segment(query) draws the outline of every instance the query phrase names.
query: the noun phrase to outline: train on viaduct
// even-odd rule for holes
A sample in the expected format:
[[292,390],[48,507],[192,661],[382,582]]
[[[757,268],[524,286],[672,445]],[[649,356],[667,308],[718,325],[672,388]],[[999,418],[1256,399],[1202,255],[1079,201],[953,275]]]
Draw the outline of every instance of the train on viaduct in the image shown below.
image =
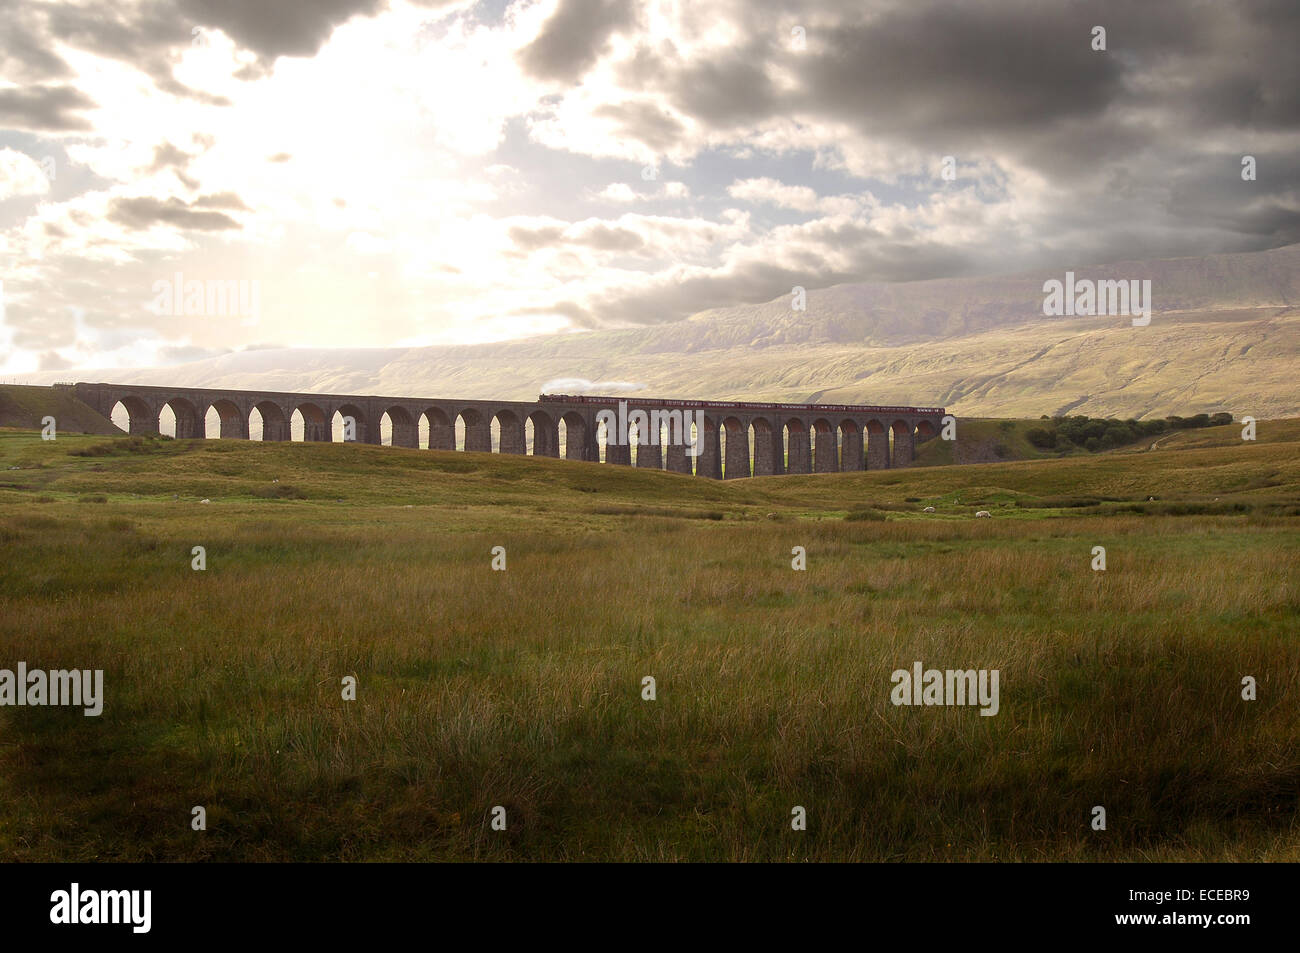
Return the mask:
[[[381,445],[381,427],[386,417],[392,447],[420,448],[422,430],[428,449],[544,456],[645,467],[716,478],[874,470],[909,466],[919,443],[937,436],[946,413],[943,407],[886,406],[709,401],[580,395],[541,395],[536,402],[412,398],[196,388],[104,383],[59,384],[107,418],[120,405],[126,412],[130,434],[157,434],[165,408],[174,416],[176,439],[202,438],[211,435],[205,423],[214,410],[222,439],[249,439],[253,417],[260,418],[262,440],[290,441],[295,415],[300,419],[301,440],[332,442],[347,419],[347,440]],[[690,429],[691,447],[674,438],[670,428],[645,426],[644,419],[676,410],[704,424]],[[618,413],[636,420],[626,442],[605,423]]]

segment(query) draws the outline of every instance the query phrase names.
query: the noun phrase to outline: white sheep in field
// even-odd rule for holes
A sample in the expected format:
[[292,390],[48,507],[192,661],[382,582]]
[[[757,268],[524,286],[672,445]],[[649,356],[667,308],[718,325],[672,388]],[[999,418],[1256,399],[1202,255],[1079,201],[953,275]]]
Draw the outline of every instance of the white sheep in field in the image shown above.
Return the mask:
[[991,518],[991,513],[985,510],[983,511],[977,511],[975,515],[978,518]]
[[936,511],[934,506],[929,506],[924,508],[923,512],[928,513],[933,513]]

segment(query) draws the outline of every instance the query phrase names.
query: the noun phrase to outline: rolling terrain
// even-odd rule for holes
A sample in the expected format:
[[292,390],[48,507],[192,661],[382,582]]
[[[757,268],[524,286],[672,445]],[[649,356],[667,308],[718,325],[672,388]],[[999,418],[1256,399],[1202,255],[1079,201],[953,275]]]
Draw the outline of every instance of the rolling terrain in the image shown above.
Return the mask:
[[[599,464],[353,445],[201,441],[0,432],[0,666],[102,668],[106,674],[103,715],[53,708],[0,708],[0,857],[10,860],[464,859],[879,860],[1300,860],[1300,641],[1300,420],[1266,421],[1252,444],[1234,426],[1176,433],[1154,448],[980,465],[722,482]],[[889,673],[920,660],[928,667],[1000,670],[1000,710],[894,707]],[[1089,829],[1092,806],[1108,809],[1107,831]],[[808,830],[790,830],[792,807],[807,808]],[[190,829],[194,805],[207,808],[207,831]],[[489,811],[505,807],[508,830],[491,830]],[[1245,675],[1258,680],[1258,700],[1241,699]],[[357,700],[342,700],[343,677],[357,678]],[[791,569],[793,547],[806,548],[807,570]],[[1107,549],[1106,571],[1091,569],[1095,545]],[[206,570],[192,569],[193,546],[206,547]],[[491,569],[495,546],[505,547],[506,571]],[[642,700],[644,677],[656,678],[656,700]]]

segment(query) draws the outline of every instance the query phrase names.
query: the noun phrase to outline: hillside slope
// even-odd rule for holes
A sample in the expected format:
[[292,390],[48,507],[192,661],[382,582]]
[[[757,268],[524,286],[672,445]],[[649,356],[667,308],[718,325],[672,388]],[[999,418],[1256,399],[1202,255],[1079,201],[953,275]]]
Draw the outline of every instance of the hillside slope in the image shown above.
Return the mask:
[[109,420],[65,390],[45,387],[18,385],[0,385],[0,428],[15,428],[27,430],[40,430],[44,416],[54,416],[57,432],[115,435],[123,432]]
[[[594,331],[475,346],[369,350],[270,349],[236,353],[186,365],[138,371],[83,371],[78,379],[250,388],[525,399],[544,390],[571,387],[566,378],[598,382],[598,390],[623,385],[654,396],[795,401],[940,404],[963,416],[1030,416],[1071,413],[1124,418],[1225,411],[1262,418],[1300,415],[1300,311],[1300,245],[1260,252],[1076,268],[1077,278],[1151,279],[1153,304],[1150,326],[1134,327],[1128,317],[1044,317],[1042,283],[1055,275],[965,278],[893,284],[851,284],[808,292],[807,311],[794,312],[788,299],[703,312],[683,321],[641,328]],[[48,382],[64,373],[32,377]]]

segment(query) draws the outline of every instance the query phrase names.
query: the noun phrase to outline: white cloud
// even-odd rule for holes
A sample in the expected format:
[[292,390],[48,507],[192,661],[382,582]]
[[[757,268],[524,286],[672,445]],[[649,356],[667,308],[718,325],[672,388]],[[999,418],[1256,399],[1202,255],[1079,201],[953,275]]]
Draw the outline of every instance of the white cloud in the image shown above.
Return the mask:
[[350,234],[346,241],[346,246],[359,254],[366,255],[386,254],[391,251],[391,243],[385,239],[379,238],[366,232],[357,231]]
[[624,183],[611,183],[595,195],[599,198],[612,202],[624,203],[636,201],[642,197]]
[[[49,190],[51,182],[39,162],[24,153],[8,148],[0,150],[0,200],[20,196],[46,194]],[[53,170],[53,159],[46,159],[47,167]]]
[[756,203],[765,203],[801,211],[814,211],[818,206],[818,195],[812,188],[805,186],[790,186],[768,177],[735,180],[727,189],[728,194],[735,199]]

